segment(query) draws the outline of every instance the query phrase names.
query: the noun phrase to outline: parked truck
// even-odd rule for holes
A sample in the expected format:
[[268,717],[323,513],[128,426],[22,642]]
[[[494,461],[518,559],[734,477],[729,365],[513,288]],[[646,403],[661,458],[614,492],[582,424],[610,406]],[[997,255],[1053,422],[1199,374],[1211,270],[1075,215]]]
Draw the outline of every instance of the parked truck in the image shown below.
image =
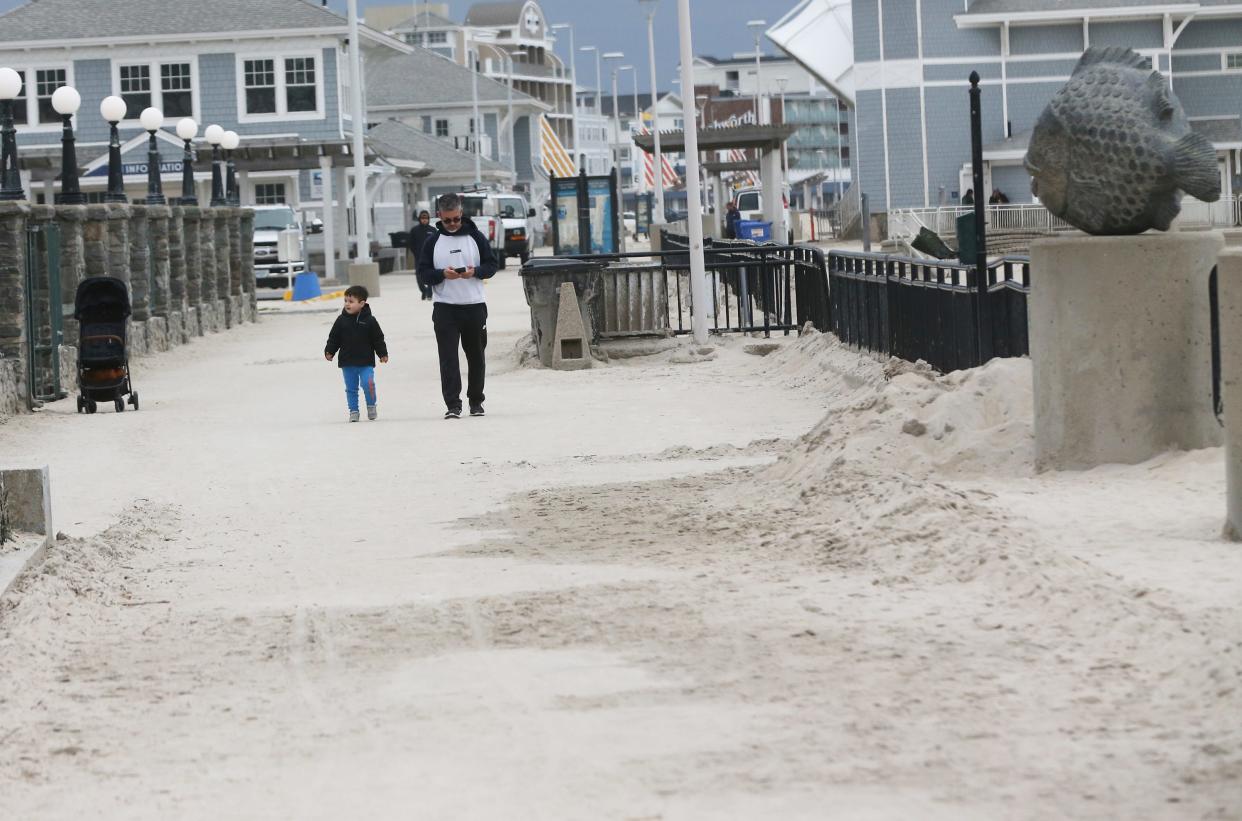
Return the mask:
[[292,207],[285,205],[262,205],[253,207],[255,214],[254,239],[254,263],[256,282],[256,297],[260,299],[281,299],[287,291],[292,290],[294,277],[306,270],[305,256],[305,245],[302,228]]

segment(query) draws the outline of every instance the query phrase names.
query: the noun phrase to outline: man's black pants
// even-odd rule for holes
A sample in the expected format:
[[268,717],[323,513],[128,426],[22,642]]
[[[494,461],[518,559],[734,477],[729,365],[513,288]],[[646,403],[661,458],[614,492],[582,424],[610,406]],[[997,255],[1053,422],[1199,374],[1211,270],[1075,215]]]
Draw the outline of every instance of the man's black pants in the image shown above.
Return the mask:
[[437,341],[443,398],[448,409],[461,409],[461,379],[458,349],[459,343],[465,354],[468,367],[467,397],[471,405],[481,405],[484,401],[485,360],[487,307],[485,303],[459,305],[437,302],[433,307],[432,317]]

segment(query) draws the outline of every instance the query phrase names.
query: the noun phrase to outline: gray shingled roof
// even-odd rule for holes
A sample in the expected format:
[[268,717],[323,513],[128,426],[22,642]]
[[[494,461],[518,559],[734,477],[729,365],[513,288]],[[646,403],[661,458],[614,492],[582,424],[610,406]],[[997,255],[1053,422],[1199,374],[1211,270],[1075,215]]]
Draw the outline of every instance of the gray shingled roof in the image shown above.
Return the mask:
[[[415,48],[412,53],[402,54],[395,51],[372,52],[366,55],[367,106],[426,105],[440,103],[468,103],[472,98],[472,83],[470,70],[428,49]],[[480,101],[507,101],[507,86],[480,74],[478,82],[478,96]],[[528,94],[514,90],[513,97],[515,103],[535,102]]]
[[[369,145],[378,155],[389,158],[421,161],[427,164],[434,174],[473,174],[475,158],[472,153],[458,150],[447,140],[428,135],[417,129],[395,120],[389,120],[371,127],[366,136]],[[508,171],[508,167],[484,156],[481,160],[481,168],[486,171]]]
[[[968,15],[1011,14],[1029,12],[1093,10],[1110,9],[1140,9],[1145,6],[1169,5],[1170,0],[975,0],[969,4]],[[1225,5],[1238,0],[1186,0],[1186,2],[1196,2],[1203,6]]]
[[403,20],[395,26],[393,30],[401,30],[412,27],[416,29],[458,27],[457,23],[433,12],[419,12],[419,13]]
[[526,4],[524,0],[517,2],[498,2],[478,3],[471,7],[467,14],[465,22],[468,25],[484,26],[507,25],[514,25],[520,21],[521,13]]
[[308,0],[33,0],[0,16],[0,42],[101,38],[140,35],[167,35],[224,32],[244,32],[291,29],[338,28],[346,24],[342,17]]

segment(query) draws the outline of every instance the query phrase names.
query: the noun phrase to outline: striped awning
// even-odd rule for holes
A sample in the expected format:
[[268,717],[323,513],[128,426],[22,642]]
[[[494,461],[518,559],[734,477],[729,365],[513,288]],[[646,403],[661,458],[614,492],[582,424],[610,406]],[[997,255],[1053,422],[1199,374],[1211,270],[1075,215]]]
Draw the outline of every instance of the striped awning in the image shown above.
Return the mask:
[[573,177],[577,171],[575,163],[559,139],[551,124],[546,116],[540,116],[541,144],[541,161],[544,171],[551,176],[562,177]]

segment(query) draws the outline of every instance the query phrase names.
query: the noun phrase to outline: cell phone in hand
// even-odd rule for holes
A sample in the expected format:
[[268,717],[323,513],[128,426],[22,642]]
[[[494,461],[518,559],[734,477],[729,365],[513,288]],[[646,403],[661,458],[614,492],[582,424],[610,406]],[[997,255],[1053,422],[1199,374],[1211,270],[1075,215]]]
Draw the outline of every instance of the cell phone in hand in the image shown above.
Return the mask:
[[458,267],[453,269],[456,273],[463,274],[461,273],[466,273],[468,269],[463,267]]

